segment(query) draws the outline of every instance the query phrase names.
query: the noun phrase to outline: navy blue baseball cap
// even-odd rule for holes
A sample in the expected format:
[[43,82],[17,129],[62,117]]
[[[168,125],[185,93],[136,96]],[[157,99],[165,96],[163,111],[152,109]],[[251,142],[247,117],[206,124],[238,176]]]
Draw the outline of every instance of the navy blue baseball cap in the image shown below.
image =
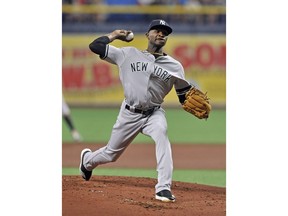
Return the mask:
[[153,29],[161,28],[165,29],[168,33],[169,34],[173,33],[172,32],[172,29],[166,21],[159,19],[155,20],[154,20],[150,23],[149,27],[148,32]]

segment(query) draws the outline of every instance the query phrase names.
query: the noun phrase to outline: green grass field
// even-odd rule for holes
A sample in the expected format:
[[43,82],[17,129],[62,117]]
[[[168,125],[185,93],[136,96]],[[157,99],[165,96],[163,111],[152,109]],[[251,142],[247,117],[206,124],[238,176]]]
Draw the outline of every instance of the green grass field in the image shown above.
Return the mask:
[[[180,109],[165,109],[168,123],[168,135],[172,144],[183,143],[191,144],[195,143],[218,144],[225,144],[226,140],[226,114],[225,110],[213,110],[208,120],[200,120],[194,117],[190,114],[184,111]],[[83,137],[85,142],[106,143],[109,139],[112,128],[116,120],[118,113],[118,109],[95,109],[75,108],[71,109],[73,120],[75,125]],[[66,124],[62,120],[62,141],[71,143],[72,139]],[[149,137],[139,134],[134,141],[134,143],[152,143],[153,141]]]
[[[198,119],[180,109],[165,109],[168,123],[168,135],[172,145],[179,143],[190,144],[226,144],[226,110],[214,110],[207,121]],[[110,108],[106,109],[92,108],[75,108],[71,110],[74,123],[77,128],[83,137],[84,142],[102,143],[106,143],[110,136],[111,130],[116,120],[119,110]],[[179,170],[175,169],[173,173],[173,181],[179,181],[188,182],[222,187],[226,187],[226,170]],[[156,178],[157,174],[155,169],[121,169],[101,168],[97,167],[93,173],[95,175],[131,176]],[[62,138],[63,142],[72,142],[72,139],[66,124],[62,120]],[[72,168],[62,167],[62,175],[79,175],[78,167]],[[145,143],[149,144],[154,143],[152,139],[141,134],[132,143]]]
[[[181,170],[176,169],[173,173],[173,180],[176,181],[195,183],[221,187],[225,187],[226,183],[226,174],[225,170]],[[108,168],[101,168],[98,167],[93,171],[93,175],[97,176],[98,175],[103,176],[101,175],[110,176],[127,176],[142,177],[157,178],[157,174],[156,170],[150,169],[122,169],[116,168],[118,169]],[[79,168],[65,168],[61,171],[63,175],[79,175]]]

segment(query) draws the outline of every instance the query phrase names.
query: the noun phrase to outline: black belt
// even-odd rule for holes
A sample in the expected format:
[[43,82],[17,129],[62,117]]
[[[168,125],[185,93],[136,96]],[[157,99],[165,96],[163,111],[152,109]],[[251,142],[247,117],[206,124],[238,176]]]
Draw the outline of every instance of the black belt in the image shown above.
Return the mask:
[[160,106],[157,106],[144,111],[145,110],[142,110],[135,108],[132,107],[127,104],[125,106],[126,109],[132,112],[142,114],[147,116],[153,113],[156,109],[160,108]]

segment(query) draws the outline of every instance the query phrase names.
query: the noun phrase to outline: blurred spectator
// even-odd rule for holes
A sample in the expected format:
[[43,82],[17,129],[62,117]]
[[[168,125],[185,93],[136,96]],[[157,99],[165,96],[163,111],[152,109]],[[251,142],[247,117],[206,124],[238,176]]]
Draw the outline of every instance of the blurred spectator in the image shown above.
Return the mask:
[[[221,15],[217,14],[205,14],[207,15],[202,15],[203,22],[206,24],[215,24],[221,22]],[[198,1],[202,4],[201,5],[207,6],[211,5],[209,6],[216,5],[224,5],[226,4],[226,0],[200,0]]]
[[116,0],[106,0],[106,4],[111,5],[133,5],[137,4],[137,0],[120,0],[122,1]]
[[[186,15],[182,16],[182,21],[185,23],[189,23],[199,25],[197,24],[202,24],[202,15],[196,14],[192,14],[190,15]],[[201,2],[200,4],[199,0],[186,0],[184,7],[190,9],[188,8],[195,9],[200,9],[201,7]]]
[[[223,15],[219,14],[195,14],[186,17],[186,21],[192,22],[193,24],[198,25],[211,25],[220,24],[224,22],[225,22],[226,19],[222,19]],[[225,6],[226,2],[226,0],[186,0],[185,6],[187,7],[200,8],[203,6],[221,5]],[[225,13],[224,16],[226,17]]]
[[[114,14],[116,13],[106,14],[99,13],[89,14],[79,14],[67,13],[62,15],[62,19],[63,25],[67,24],[71,26],[72,30],[74,24],[80,26],[81,24],[85,24],[87,30],[89,25],[99,24],[103,23],[104,25],[108,23],[121,23],[126,26],[135,23],[139,23],[139,24],[148,22],[152,19],[163,19],[171,24],[176,25],[186,25],[190,28],[196,26],[203,29],[207,29],[208,26],[213,25],[213,28],[217,27],[217,25],[222,26],[226,24],[226,13],[220,14],[199,14],[195,13],[187,14],[161,14],[149,13],[145,14],[137,13],[129,13],[129,9],[126,13],[122,13]],[[132,5],[141,7],[143,5],[156,5],[165,7],[169,5],[174,6],[182,6],[189,9],[190,8],[201,9],[202,6],[209,6],[218,5],[226,7],[226,0],[121,0],[123,1],[115,0],[62,0],[62,4],[83,5],[95,5],[95,9],[99,5]],[[184,27],[181,29],[185,29]]]
[[[108,21],[117,22],[115,21],[122,22],[120,21],[128,22],[143,21],[141,20],[145,19],[145,15],[140,13],[138,14],[129,14],[129,12],[126,13],[128,14],[110,14],[108,18]],[[123,1],[115,0],[106,0],[106,4],[111,5],[138,5],[138,0],[121,0]]]
[[[63,14],[62,18],[62,22],[65,23],[93,23],[91,24],[96,23],[103,22],[106,20],[107,16],[107,14],[100,13],[90,14],[81,14],[76,13],[74,14]],[[64,4],[85,5],[104,5],[106,4],[105,0],[62,0],[62,4],[64,1]]]
[[155,0],[139,0],[136,2],[140,5],[149,5],[153,4]]
[[154,3],[156,5],[175,5],[184,4],[186,0],[155,0]]
[[74,2],[74,0],[62,0],[62,4],[73,4]]

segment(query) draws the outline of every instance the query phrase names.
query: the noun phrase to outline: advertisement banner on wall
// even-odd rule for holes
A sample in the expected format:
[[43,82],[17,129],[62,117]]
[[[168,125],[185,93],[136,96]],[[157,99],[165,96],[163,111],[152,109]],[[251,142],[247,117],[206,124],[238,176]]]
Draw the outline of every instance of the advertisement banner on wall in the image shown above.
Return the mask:
[[[117,66],[106,62],[100,59],[99,56],[90,51],[89,44],[95,39],[102,35],[63,35],[62,40],[62,86],[64,97],[68,103],[76,105],[107,106],[120,105],[124,97],[121,83],[119,79]],[[181,62],[184,68],[186,79],[203,91],[209,93],[212,105],[225,106],[226,102],[226,40],[225,35],[170,35],[164,50],[169,55]],[[147,45],[147,40],[145,35],[135,35],[134,41],[128,43],[116,40],[110,44],[117,47],[130,46],[134,46],[141,50],[145,50]],[[164,105],[180,105],[174,89],[165,97]]]

